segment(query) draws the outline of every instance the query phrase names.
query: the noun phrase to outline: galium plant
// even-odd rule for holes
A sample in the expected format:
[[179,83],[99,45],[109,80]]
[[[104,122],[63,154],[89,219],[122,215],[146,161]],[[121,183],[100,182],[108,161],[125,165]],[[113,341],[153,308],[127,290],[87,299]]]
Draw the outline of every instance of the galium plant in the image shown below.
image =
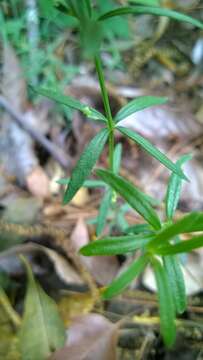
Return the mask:
[[[174,214],[176,210],[180,194],[182,181],[188,181],[182,169],[185,161],[189,160],[190,155],[184,155],[175,163],[139,134],[120,125],[121,120],[136,112],[149,107],[166,103],[167,99],[163,97],[146,96],[138,97],[119,110],[113,118],[105,81],[100,52],[102,41],[102,32],[108,19],[119,16],[132,15],[136,17],[143,14],[149,14],[157,16],[165,16],[174,20],[187,22],[203,30],[203,23],[193,18],[160,6],[157,0],[148,0],[133,1],[133,5],[125,7],[121,6],[100,15],[95,11],[95,7],[90,0],[70,0],[59,3],[58,10],[76,19],[81,30],[81,43],[87,55],[94,59],[96,71],[98,76],[105,113],[104,114],[72,97],[64,95],[49,89],[40,88],[34,89],[39,93],[73,109],[81,111],[90,121],[98,121],[104,126],[87,145],[73,171],[70,179],[61,179],[59,183],[68,185],[64,195],[63,203],[67,204],[82,186],[104,186],[105,190],[97,221],[97,235],[101,236],[106,220],[106,215],[116,194],[120,195],[143,219],[143,224],[127,228],[122,236],[109,236],[98,239],[80,249],[80,253],[86,256],[132,254],[139,250],[139,254],[129,267],[104,290],[101,296],[105,299],[109,299],[123,291],[134,278],[143,272],[146,266],[150,265],[154,271],[157,287],[160,312],[160,326],[164,341],[167,346],[172,346],[175,340],[175,316],[184,312],[187,304],[183,274],[179,254],[189,252],[203,245],[203,235],[194,233],[203,231],[203,212],[191,212],[177,221],[174,220]],[[131,183],[119,175],[119,169],[121,157],[121,144],[115,145],[115,130],[129,138],[142,148],[151,156],[156,159],[171,171],[165,201],[166,217],[162,222],[154,209],[154,200]],[[87,180],[102,152],[108,140],[109,154],[109,169],[96,169],[96,174],[100,180]],[[180,236],[184,233],[192,234],[188,241],[182,241]]]

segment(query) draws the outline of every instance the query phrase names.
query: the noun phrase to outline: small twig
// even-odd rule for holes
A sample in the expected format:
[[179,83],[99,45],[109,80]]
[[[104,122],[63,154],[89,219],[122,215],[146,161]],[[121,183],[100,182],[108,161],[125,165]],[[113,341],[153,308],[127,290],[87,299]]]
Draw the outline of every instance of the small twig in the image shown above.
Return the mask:
[[21,319],[17,312],[13,309],[7,296],[3,289],[0,286],[0,303],[3,308],[7,314],[9,318],[12,322],[17,329],[21,324]]
[[150,352],[152,347],[155,340],[155,334],[154,336],[153,332],[149,331],[148,333],[147,331],[146,337],[145,337],[138,354],[137,355],[137,360],[143,360],[147,359],[148,356]]
[[71,257],[70,258],[79,272],[84,281],[88,286],[92,297],[94,301],[94,303],[97,303],[101,308],[102,304],[99,290],[93,276],[87,268],[88,267],[84,266],[79,256],[75,252],[70,250],[67,254]]
[[[126,301],[130,303],[139,304],[143,305],[144,306],[146,305],[148,308],[151,307],[155,308],[158,307],[158,303],[156,294],[146,293],[147,292],[137,291],[139,290],[133,291],[132,290],[127,292],[125,298],[124,296],[124,301]],[[187,311],[192,313],[203,314],[203,307],[201,306],[194,306],[191,301],[188,301],[188,304]]]
[[[138,316],[136,315],[131,319],[133,323],[139,326],[155,327],[159,325],[160,325],[160,317],[158,316],[153,316],[149,317],[145,316]],[[188,328],[197,327],[201,329],[203,329],[203,326],[201,322],[191,320],[183,319],[176,319],[175,321],[177,328],[188,327]]]
[[7,100],[2,96],[0,96],[0,105],[3,109],[9,113],[9,114],[22,129],[26,131],[29,135],[46,149],[53,157],[63,168],[67,168],[70,163],[70,161],[64,151],[45,137],[29,124],[25,121],[24,116],[17,111],[17,110],[13,109]]

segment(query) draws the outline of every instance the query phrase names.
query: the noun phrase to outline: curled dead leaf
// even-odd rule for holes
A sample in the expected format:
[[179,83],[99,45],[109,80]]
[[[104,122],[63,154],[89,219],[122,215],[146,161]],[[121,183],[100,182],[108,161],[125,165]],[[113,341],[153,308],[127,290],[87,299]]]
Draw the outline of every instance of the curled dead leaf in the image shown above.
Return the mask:
[[13,257],[22,254],[31,254],[35,252],[39,252],[40,251],[47,255],[53,264],[56,272],[60,279],[66,284],[73,284],[82,285],[83,283],[82,279],[76,271],[68,261],[63,256],[59,254],[55,251],[39,244],[29,243],[30,244],[25,244],[14,246],[11,248],[2,252],[1,253],[0,257],[1,263],[2,265],[2,260],[6,260],[8,258],[12,256]]

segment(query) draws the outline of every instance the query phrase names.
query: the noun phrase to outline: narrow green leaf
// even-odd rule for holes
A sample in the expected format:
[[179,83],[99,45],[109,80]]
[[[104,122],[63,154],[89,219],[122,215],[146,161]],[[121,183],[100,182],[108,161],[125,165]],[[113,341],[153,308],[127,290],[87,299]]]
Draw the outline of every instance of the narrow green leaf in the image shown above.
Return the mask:
[[103,255],[101,256],[110,255],[117,255],[131,252],[144,247],[147,243],[153,239],[153,235],[145,234],[142,234],[138,235],[133,235],[113,237],[106,237],[99,240],[94,241],[87,245],[81,248],[80,251],[81,254],[87,256],[98,256]]
[[91,5],[91,1],[89,0],[85,0],[86,5],[87,9],[87,10],[89,17],[91,17],[92,11]]
[[[177,208],[178,203],[180,196],[181,190],[182,180],[180,177],[173,173],[170,177],[167,189],[166,200],[166,215],[169,220],[173,220],[172,219]],[[189,154],[185,155],[183,155],[176,163],[176,165],[181,167],[186,161],[190,160],[192,156]]]
[[125,199],[128,203],[130,205],[150,224],[156,229],[160,229],[161,225],[158,216],[152,207],[145,194],[144,194],[133,185],[133,184],[119,176],[112,173],[112,172],[105,170],[97,170],[96,172],[99,177],[105,182],[109,185]]
[[[125,229],[129,227],[129,226],[128,222],[125,216],[131,209],[130,205],[125,202],[125,203],[119,206],[117,213],[116,220],[115,224],[117,228],[122,232],[120,233],[125,233]],[[114,194],[117,198],[117,195],[115,191],[114,190]],[[111,225],[114,226],[114,224]]]
[[[55,7],[58,11],[62,13],[62,14],[59,15],[65,14],[64,15],[68,16],[66,15],[72,16],[77,18],[77,17],[72,8],[70,7],[64,2],[63,3],[61,2],[54,4],[51,5],[51,2],[48,3],[50,4],[49,7],[47,9],[47,15],[50,16],[49,9],[50,9],[50,5]],[[40,0],[41,3],[45,2],[43,1],[45,0]]]
[[159,206],[161,203],[161,201],[156,199],[153,197],[147,194],[143,193],[143,194],[146,199],[151,205],[152,206]]
[[96,230],[96,235],[99,236],[100,236],[105,227],[106,221],[108,214],[109,209],[111,204],[112,194],[112,189],[108,188],[101,202],[101,204],[99,210],[97,225]]
[[145,96],[141,96],[131,101],[126,105],[119,110],[115,117],[115,121],[117,122],[122,120],[134,113],[153,106],[156,105],[160,105],[165,104],[168,100],[168,99],[164,97]]
[[77,16],[74,12],[72,8],[69,6],[67,8],[66,4],[58,4],[58,6],[51,1],[49,0],[39,0],[38,3],[40,13],[40,17],[44,18],[56,24],[61,27],[68,26],[68,27],[73,26],[78,26],[78,21]]
[[47,97],[61,104],[80,111],[87,117],[93,120],[98,120],[106,123],[107,121],[103,114],[100,113],[100,112],[93,108],[88,106],[88,105],[82,103],[78,100],[70,96],[67,96],[57,92],[53,90],[50,90],[45,88],[41,88],[33,87],[31,85],[32,90],[43,96]]
[[187,22],[201,29],[203,29],[203,23],[191,17],[181,13],[165,8],[158,7],[144,6],[134,6],[130,7],[123,7],[117,8],[104,14],[99,17],[99,20],[105,20],[112,17],[132,14],[137,15],[149,14],[157,16],[165,16],[174,20],[185,22]]
[[77,18],[79,18],[77,10],[76,6],[75,8],[74,0],[69,0],[69,4],[68,5],[70,8],[73,15],[74,16]]
[[128,234],[132,233],[134,234],[147,233],[152,232],[151,227],[150,228],[149,224],[136,224],[138,225],[131,226],[125,229],[125,233]]
[[78,2],[78,0],[69,0],[69,5],[73,12],[80,20],[81,22],[85,17],[86,19],[87,13],[87,7],[86,0],[82,0]]
[[183,179],[187,180],[186,176],[184,174],[180,168],[180,167],[175,164],[164,154],[153,145],[147,140],[140,135],[133,131],[124,127],[116,127],[122,134],[128,137],[134,141],[139,145],[147,152],[161,163],[167,168],[175,173]]
[[187,233],[194,232],[203,231],[203,212],[194,212],[185,216],[179,220],[175,223],[170,224],[160,230],[157,234],[156,239],[151,242],[149,246],[152,249],[156,249],[165,242],[166,242],[178,235],[182,233]]
[[183,274],[178,257],[174,256],[165,256],[163,259],[165,269],[169,284],[170,284],[170,288],[173,295],[174,302],[175,308],[177,313],[180,314],[184,312],[187,306],[186,292],[185,288],[185,284]]
[[[115,224],[118,229],[123,233],[125,233],[125,230],[129,225],[125,217],[125,215],[122,211],[118,211],[116,218],[116,222]],[[112,226],[114,225],[113,223]]]
[[162,255],[162,256],[169,255],[173,255],[181,253],[186,253],[199,248],[203,247],[203,235],[199,235],[201,236],[197,236],[193,237],[189,240],[183,241],[180,243],[173,245],[167,244],[169,245],[162,246],[157,249],[156,248],[156,253]]
[[159,261],[155,259],[153,259],[152,263],[155,275],[158,293],[159,306],[160,316],[160,325],[161,333],[163,337],[165,343],[168,347],[172,346],[174,342],[176,337],[175,316],[175,312],[172,294],[165,271],[163,267]]
[[92,169],[96,163],[100,155],[107,140],[108,136],[108,129],[102,129],[90,142],[86,147],[76,165],[72,173],[70,181],[66,191],[64,197],[63,203],[65,204],[69,202],[80,188],[83,184],[86,179],[90,174]]
[[21,258],[27,270],[28,281],[28,285],[25,302],[25,307],[22,324],[19,335],[19,341],[23,360],[42,360],[46,359],[55,351],[59,348],[63,347],[65,342],[65,331],[63,323],[58,313],[57,307],[53,300],[49,297],[35,280],[30,267],[26,259],[22,257]]
[[149,6],[160,6],[160,0],[130,0],[131,3],[133,3]]
[[131,282],[138,276],[141,274],[149,261],[149,259],[147,255],[143,255],[137,260],[133,261],[131,265],[116,278],[108,287],[103,293],[102,296],[105,299],[109,299],[121,293],[129,284]]
[[[107,186],[103,181],[91,179],[89,180],[85,180],[84,184],[83,182],[83,187],[90,188],[105,187]],[[61,178],[63,179],[59,179],[55,182],[61,185],[68,185],[70,182],[70,178]]]
[[118,174],[120,169],[121,162],[122,150],[122,145],[119,143],[118,143],[115,148],[114,152],[113,167],[114,165],[113,170],[113,172],[116,174]]

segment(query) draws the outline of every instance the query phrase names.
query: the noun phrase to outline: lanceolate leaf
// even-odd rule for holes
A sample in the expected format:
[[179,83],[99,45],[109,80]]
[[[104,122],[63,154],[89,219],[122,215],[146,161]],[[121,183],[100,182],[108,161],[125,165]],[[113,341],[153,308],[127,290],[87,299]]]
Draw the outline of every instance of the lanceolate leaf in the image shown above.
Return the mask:
[[116,122],[120,121],[124,119],[130,115],[134,113],[149,107],[156,105],[160,105],[165,104],[168,100],[167,98],[163,97],[144,96],[140,96],[133,100],[129,102],[129,103],[119,110],[120,111],[116,114],[115,119]]
[[175,340],[176,335],[175,318],[175,312],[172,294],[165,271],[163,267],[159,261],[155,259],[153,259],[152,263],[155,275],[156,282],[157,286],[159,303],[160,315],[160,325],[161,331],[164,341],[167,346],[172,346]]
[[152,231],[150,226],[148,225],[150,224],[136,224],[138,225],[134,225],[129,227],[125,229],[125,233],[128,234],[132,233],[134,234],[147,233],[151,233]]
[[90,17],[92,12],[91,5],[91,1],[89,0],[85,0],[85,1],[87,8],[88,14]]
[[203,23],[191,17],[178,12],[161,7],[141,6],[137,6],[127,7],[123,7],[117,8],[104,14],[100,16],[99,20],[103,20],[114,17],[115,16],[127,15],[131,14],[138,15],[149,14],[157,16],[165,16],[174,20],[185,22],[187,22],[199,28],[203,29]]
[[146,266],[150,259],[146,256],[148,255],[143,255],[137,260],[133,261],[131,265],[122,273],[116,278],[102,294],[104,299],[109,299],[112,297],[117,295],[123,291],[128,285],[128,284],[134,280],[134,278],[140,275]]
[[112,194],[112,189],[108,188],[107,187],[106,192],[101,202],[100,209],[99,207],[99,212],[97,220],[96,234],[98,236],[101,234],[104,229],[106,222],[106,221],[108,214],[109,209],[111,204]]
[[112,173],[112,172],[105,170],[97,170],[97,175],[105,182],[109,185],[125,199],[145,220],[150,224],[151,224],[154,229],[160,229],[161,226],[160,221],[156,213],[152,207],[145,194],[144,194],[133,185],[133,184],[119,176]]
[[190,238],[192,239],[185,241],[181,241],[183,242],[173,245],[166,245],[161,247],[156,250],[156,253],[164,256],[167,255],[172,255],[176,254],[189,252],[195,249],[197,249],[203,247],[203,235],[199,235],[201,236],[197,236]]
[[131,3],[135,3],[148,6],[159,6],[160,4],[160,0],[130,0]]
[[122,145],[119,143],[118,143],[115,148],[114,152],[114,156],[113,167],[114,165],[113,172],[116,174],[118,174],[120,169],[121,160],[122,150]]
[[89,13],[89,9],[87,7],[88,0],[81,0],[79,3],[78,0],[69,0],[69,6],[77,17],[81,20],[80,21],[87,17],[87,10]]
[[51,90],[44,88],[35,88],[31,87],[34,91],[41,95],[49,98],[61,104],[82,112],[84,115],[93,120],[99,120],[105,122],[107,122],[106,118],[99,112],[97,110],[82,103],[78,100],[70,96],[67,96],[57,92],[53,90]]
[[69,4],[68,5],[70,8],[73,15],[77,18],[79,18],[77,11],[77,8],[75,7],[74,0],[69,0]]
[[166,226],[166,227],[159,231],[157,235],[155,240],[153,240],[150,244],[150,248],[154,248],[155,249],[162,245],[163,243],[168,241],[169,240],[182,233],[187,233],[194,232],[203,231],[203,212],[194,212],[190,214],[185,216],[181,219],[177,221],[178,222]]
[[59,348],[63,347],[65,342],[65,330],[56,305],[52,299],[48,296],[34,278],[30,267],[26,260],[23,257],[23,261],[26,267],[28,279],[28,285],[25,302],[25,308],[22,325],[20,330],[19,337],[21,352],[23,360],[43,360],[48,358],[51,354],[53,352]]
[[90,174],[92,169],[96,163],[100,155],[107,140],[108,136],[108,129],[102,129],[90,142],[86,147],[81,156],[78,162],[72,173],[70,181],[66,191],[64,197],[63,203],[65,204],[69,202],[74,196],[79,189],[83,184],[83,183]]
[[[166,214],[168,219],[170,220],[172,219],[177,207],[180,195],[181,190],[182,180],[180,177],[173,173],[170,177],[168,186],[167,190],[166,199]],[[187,161],[191,159],[191,155],[189,154],[185,155],[183,155],[176,163],[177,166],[181,166],[183,164]]]
[[[70,16],[76,17],[77,20],[77,15],[74,13],[73,8],[72,8],[63,2],[64,3],[60,2],[55,4],[50,4],[52,3],[48,0],[47,3],[49,2],[50,5],[49,6],[47,9],[47,16],[45,17],[50,17],[49,9],[54,6],[58,11],[60,16],[62,15],[62,16],[66,15],[65,16],[69,15]],[[40,2],[42,3],[46,1],[42,0]]]
[[65,25],[69,27],[72,26],[76,26],[78,25],[77,16],[74,12],[72,8],[70,6],[68,7],[64,4],[59,4],[55,6],[54,2],[52,2],[49,0],[39,0],[38,3],[39,8],[41,17],[53,22],[58,25],[56,26],[64,27]]
[[145,234],[141,234],[139,235],[133,235],[114,237],[106,237],[100,240],[96,240],[85,246],[80,249],[80,253],[83,255],[87,256],[110,255],[116,255],[131,252],[144,247],[149,241],[153,239],[153,235]]
[[137,133],[131,130],[124,127],[117,127],[118,130],[123,134],[133,140],[139,145],[152,156],[155,158],[167,168],[175,173],[183,179],[187,179],[180,168],[180,167],[175,164],[164,154],[153,145],[147,140]]
[[[106,187],[108,186],[102,181],[91,179],[93,180],[89,179],[91,180],[85,180],[85,182],[83,184],[84,187],[89,188]],[[70,178],[62,178],[56,181],[56,182],[61,185],[68,185],[70,182]]]
[[186,293],[184,279],[183,274],[178,257],[174,256],[165,256],[163,259],[167,277],[170,285],[170,289],[173,296],[176,311],[179,315],[185,311],[187,304]]

